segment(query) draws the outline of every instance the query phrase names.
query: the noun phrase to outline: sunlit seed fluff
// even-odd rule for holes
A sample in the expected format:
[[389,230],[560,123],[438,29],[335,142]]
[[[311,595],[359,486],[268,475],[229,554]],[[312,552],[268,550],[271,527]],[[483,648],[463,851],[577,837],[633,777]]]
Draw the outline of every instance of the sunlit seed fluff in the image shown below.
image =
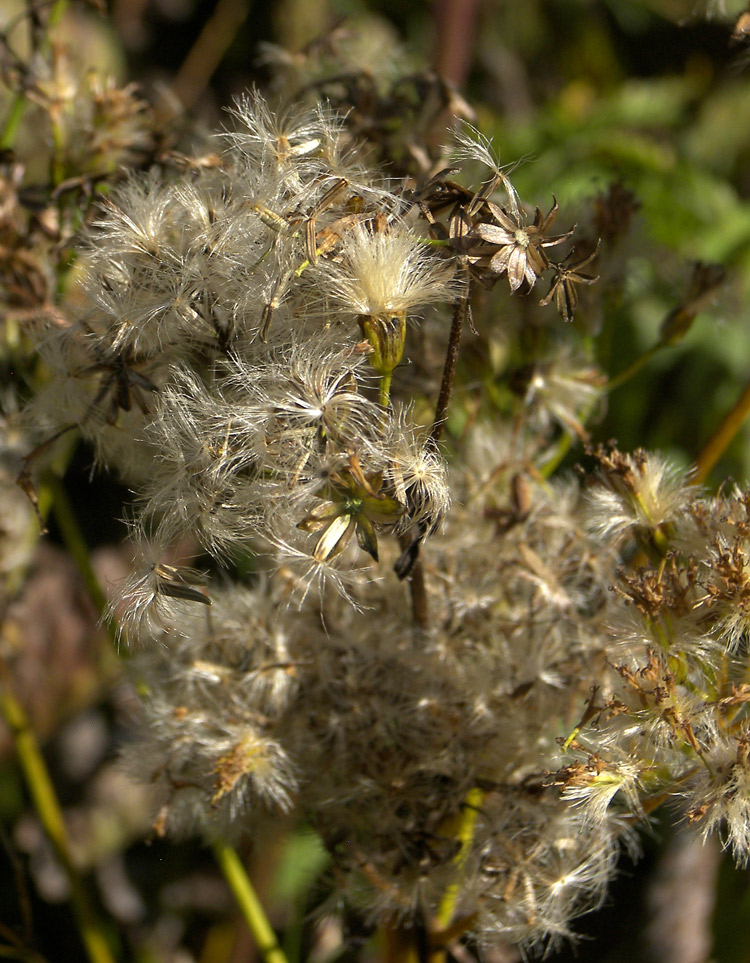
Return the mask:
[[389,466],[387,470],[387,477],[393,486],[396,498],[407,508],[403,524],[425,524],[429,529],[439,525],[448,512],[451,504],[451,495],[447,474],[447,465],[433,442],[427,438],[420,438],[410,422],[411,412],[404,409],[395,409],[396,417],[392,435],[389,441]]
[[432,253],[424,240],[409,232],[405,226],[397,224],[382,230],[374,230],[368,223],[359,223],[346,233],[342,241],[340,261],[320,263],[319,282],[321,291],[344,311],[353,315],[378,318],[401,317],[411,314],[423,306],[449,299],[451,290],[451,269]]
[[285,188],[291,191],[299,190],[305,179],[311,178],[316,168],[315,160],[325,139],[338,139],[343,122],[322,107],[273,110],[258,91],[253,91],[238,100],[232,113],[238,124],[238,130],[226,132],[223,136],[237,152],[260,170],[275,173]]
[[740,535],[744,544],[744,534],[750,526],[750,490],[736,486],[728,491],[726,487],[713,497],[700,497],[699,490],[691,500],[686,513],[676,526],[673,541],[676,550],[685,557],[692,557],[699,563],[707,563],[709,558],[715,558],[716,545],[731,546]]
[[211,617],[202,623],[203,631],[194,631],[184,650],[195,671],[202,673],[205,681],[198,684],[232,688],[232,697],[269,717],[281,712],[290,705],[298,688],[299,638],[305,636],[304,626],[292,617],[267,580],[261,578],[253,590],[237,584],[229,588],[212,590]]
[[660,613],[649,612],[623,596],[623,601],[610,609],[608,627],[610,638],[610,650],[620,663],[639,665],[646,661],[648,650],[662,651],[665,656],[680,659],[684,664],[684,671],[690,665],[707,666],[721,662],[723,648],[701,606],[683,584],[683,590],[687,604],[684,611],[679,611],[666,604]]
[[145,717],[135,742],[125,750],[126,764],[133,774],[153,785],[160,794],[161,810],[157,820],[159,831],[222,833],[237,836],[270,811],[288,810],[297,787],[297,776],[289,746],[282,743],[280,728],[297,689],[298,630],[265,581],[255,589],[217,590],[212,608],[200,607],[202,618],[192,619],[186,636],[170,631],[163,636],[169,647],[169,659],[154,649],[144,651],[133,663],[137,678],[142,680]]
[[109,199],[104,199],[102,212],[94,223],[87,237],[84,249],[96,264],[103,267],[109,259],[119,260],[132,267],[144,262],[139,258],[171,260],[181,240],[174,195],[171,187],[160,183],[156,176],[141,180],[132,177]]
[[365,358],[351,349],[320,338],[312,343],[298,342],[274,352],[260,364],[251,366],[238,357],[229,363],[227,385],[239,407],[247,397],[260,415],[268,441],[278,439],[294,444],[295,438],[300,438],[300,443],[319,450],[332,445],[342,450],[349,448],[359,449],[377,444],[376,438],[384,433],[385,412],[360,391],[366,378]]
[[373,581],[372,565],[367,564],[367,557],[359,550],[355,541],[350,541],[345,552],[331,556],[323,556],[315,551],[320,539],[317,534],[303,535],[281,507],[281,511],[273,512],[268,521],[270,532],[269,540],[274,552],[274,559],[279,575],[287,581],[292,601],[301,609],[311,592],[316,593],[322,598],[329,587],[356,610],[361,610],[364,606],[360,603],[354,590],[360,583]]
[[239,436],[232,428],[231,411],[227,412],[220,395],[214,395],[187,368],[174,371],[174,383],[160,393],[157,409],[148,430],[148,439],[154,447],[155,457],[152,475],[142,489],[142,520],[148,526],[156,525],[162,541],[167,542],[186,535],[196,538],[209,552],[223,555],[238,543],[245,542],[257,532],[257,519],[262,514],[261,493],[257,491],[253,465],[256,458],[251,435]]
[[745,725],[734,738],[725,733],[717,734],[714,746],[707,754],[706,760],[711,769],[701,766],[685,791],[689,807],[688,817],[706,837],[713,832],[718,832],[723,836],[725,845],[730,848],[736,861],[742,866],[746,866],[750,860],[750,736]]
[[587,518],[590,530],[603,539],[621,539],[628,535],[654,531],[660,526],[675,522],[686,509],[694,492],[683,471],[671,465],[659,454],[639,451],[629,455],[613,452],[610,463],[606,461],[597,483],[589,493]]
[[254,719],[252,711],[225,698],[223,692],[207,693],[197,701],[185,700],[177,679],[162,690],[160,679],[151,675],[149,681],[151,690],[145,701],[145,718],[137,739],[125,752],[125,765],[138,778],[153,785],[162,800],[162,820],[171,831],[179,835],[199,831],[212,835],[217,832],[239,833],[243,818],[252,817],[256,809],[288,810],[296,787],[293,765],[275,738],[264,731],[265,725]]
[[202,607],[211,604],[210,596],[202,590],[206,581],[200,573],[187,566],[176,566],[164,561],[165,549],[142,542],[136,548],[133,571],[116,589],[106,611],[106,617],[115,624],[119,637],[129,644],[139,644],[161,639],[166,632],[189,633],[196,628],[191,624],[192,618],[204,618]]
[[323,131],[321,147],[320,195],[318,203],[333,190],[337,195],[337,202],[334,208],[335,216],[346,210],[346,202],[356,197],[364,199],[368,207],[377,210],[383,214],[395,214],[399,204],[399,198],[389,189],[385,180],[379,172],[371,170],[362,161],[362,154],[357,144],[344,137],[337,126],[329,131]]
[[500,937],[528,947],[549,948],[563,939],[572,938],[571,923],[574,918],[601,905],[617,857],[617,846],[613,824],[584,827],[577,812],[560,801],[549,798],[536,799],[536,806],[519,792],[518,799],[499,797],[505,804],[505,813],[497,813],[497,802],[489,814],[497,824],[488,826],[478,869],[479,877],[474,886],[481,900],[476,929],[481,943],[488,944]]
[[518,216],[520,211],[518,195],[507,174],[509,166],[501,166],[498,152],[490,139],[475,127],[467,122],[462,122],[455,127],[453,132],[456,144],[453,154],[458,161],[473,161],[479,163],[489,171],[490,177],[486,184],[487,189],[501,184],[507,195],[508,207],[514,216]]
[[586,824],[590,822],[600,824],[604,822],[616,797],[622,798],[631,812],[642,813],[639,797],[641,766],[623,757],[610,765],[592,765],[582,768],[577,778],[568,783],[564,792],[564,798],[579,806]]
[[99,339],[103,350],[110,352],[127,351],[137,355],[151,355],[189,336],[201,319],[193,305],[192,277],[186,263],[189,235],[181,218],[181,208],[171,187],[161,185],[153,178],[145,182],[130,181],[112,201],[107,201],[100,217],[83,240],[82,281],[96,312],[102,316],[105,331]]
[[169,264],[152,262],[135,276],[128,277],[121,282],[115,278],[103,284],[101,277],[88,282],[95,310],[101,313],[103,322],[108,326],[107,346],[114,352],[127,352],[138,358],[149,358],[168,350],[177,352],[188,339],[197,341],[196,334],[205,336],[206,330],[203,320],[193,305],[188,275],[182,265],[178,268]]

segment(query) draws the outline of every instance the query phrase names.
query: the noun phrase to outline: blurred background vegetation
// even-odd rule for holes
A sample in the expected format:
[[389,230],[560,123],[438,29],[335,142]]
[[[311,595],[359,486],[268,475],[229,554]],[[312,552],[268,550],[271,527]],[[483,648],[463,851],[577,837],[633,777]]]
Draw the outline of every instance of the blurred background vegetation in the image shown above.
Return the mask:
[[[493,138],[523,200],[546,211],[557,197],[562,225],[611,240],[596,289],[584,291],[572,336],[611,377],[633,372],[610,395],[606,413],[590,429],[593,442],[616,438],[622,449],[657,448],[685,467],[696,460],[750,385],[750,39],[742,30],[744,3],[733,0],[468,0],[363,2],[359,0],[115,0],[107,6],[70,3],[55,30],[86,61],[125,84],[134,81],[146,101],[169,105],[171,123],[185,131],[217,129],[236,94],[270,81],[264,44],[273,43],[293,52],[342,24],[365,40],[357,48],[358,66],[378,75],[434,67],[450,80],[476,113],[476,124]],[[17,687],[44,745],[80,864],[91,871],[96,895],[124,959],[144,961],[247,961],[257,957],[210,856],[198,843],[175,844],[154,838],[142,792],[123,781],[115,757],[134,706],[75,568],[55,546],[63,536],[54,524],[35,561],[34,574],[3,628],[23,641]],[[578,925],[592,939],[562,950],[553,959],[682,963],[750,961],[750,891],[748,875],[712,850],[698,851],[666,828],[644,842],[645,857],[637,864],[626,861],[609,905]],[[35,822],[7,731],[0,728],[0,957],[77,962],[83,954],[67,903],[65,884]],[[379,957],[368,932],[352,919],[340,931],[315,921],[324,859],[314,838],[280,825],[278,839],[255,841],[250,865],[292,961]],[[81,521],[89,550],[103,581],[122,575],[123,492],[111,478],[89,478],[90,455],[81,449],[68,469],[65,487]],[[745,484],[750,477],[750,424],[742,423],[705,482],[712,489],[728,478]],[[19,374],[20,344],[6,276],[0,376],[7,387]],[[30,110],[18,136],[29,157],[48,150],[42,121]],[[24,4],[0,0],[0,31],[23,30]],[[29,207],[42,170],[27,164],[21,187]],[[7,121],[14,97],[4,90],[0,107]],[[487,336],[482,347],[501,356],[504,347]],[[496,963],[517,958],[510,948],[497,948]],[[571,466],[582,455],[579,447],[567,456]],[[533,309],[520,310],[533,328]],[[693,924],[692,943],[680,940]]]

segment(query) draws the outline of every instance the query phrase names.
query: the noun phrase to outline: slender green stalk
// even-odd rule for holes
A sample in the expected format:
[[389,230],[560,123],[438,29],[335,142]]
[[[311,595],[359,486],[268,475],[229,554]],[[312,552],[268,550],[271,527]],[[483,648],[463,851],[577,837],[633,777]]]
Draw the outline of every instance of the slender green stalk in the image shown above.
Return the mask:
[[27,106],[27,98],[22,94],[16,94],[13,99],[11,106],[2,131],[0,134],[0,149],[6,150],[11,148],[15,142],[16,135]]
[[457,878],[445,891],[438,910],[436,921],[441,930],[446,930],[449,926],[453,917],[460,889],[460,884],[464,866],[473,842],[476,828],[477,817],[484,795],[483,791],[475,786],[467,793],[456,837],[459,841],[460,847],[453,861],[457,872]]
[[[61,807],[40,748],[23,707],[12,690],[8,671],[4,663],[0,660],[0,710],[12,733],[16,751],[36,812],[67,878],[74,913],[87,956],[91,963],[114,963],[113,956],[70,852],[70,847]],[[52,507],[66,543],[81,571],[93,601],[100,610],[105,602],[103,593],[94,575],[86,546],[62,485],[57,477],[50,473],[39,494],[37,507],[40,519],[45,519]],[[15,955],[17,959],[38,960],[39,956],[32,954],[24,956]]]
[[19,761],[38,816],[67,878],[71,896],[71,900],[79,931],[90,963],[114,963],[114,959],[71,855],[68,837],[61,809],[37,740],[22,706],[11,689],[7,671],[0,662],[0,709],[12,733]]
[[[566,430],[560,437],[551,455],[539,469],[540,474],[543,479],[550,479],[576,442],[587,441],[587,436],[580,437]],[[595,402],[584,409],[580,415],[580,423],[585,426],[596,409],[598,398]]]
[[65,150],[65,143],[64,130],[60,122],[60,117],[59,112],[55,111],[54,114],[51,110],[50,115],[52,139],[52,153],[50,163],[50,183],[53,188],[61,184],[65,176],[65,166],[64,162]]
[[287,963],[287,959],[278,942],[274,932],[236,850],[223,841],[215,841],[212,847],[217,861],[231,889],[244,918],[254,937],[265,963]]
[[697,469],[692,480],[697,484],[703,483],[731,442],[747,418],[750,413],[750,383],[743,390],[738,400],[730,411],[725,417],[712,437],[704,447],[696,460]]
[[[50,473],[44,480],[41,491],[50,490],[53,513],[66,547],[78,567],[88,593],[99,615],[103,616],[107,606],[107,599],[92,568],[89,552],[71,504],[61,480],[55,475]],[[117,644],[117,630],[111,619],[105,619],[104,623],[113,642]]]
[[540,468],[540,474],[542,478],[549,479],[557,469],[573,446],[575,439],[573,435],[569,432],[564,432],[559,438],[552,454]]
[[379,403],[382,407],[387,409],[390,405],[390,390],[392,379],[392,373],[393,372],[381,375],[379,386]]
[[618,388],[625,383],[636,374],[662,349],[667,346],[660,342],[639,356],[626,368],[617,375],[610,379],[605,386],[605,391],[611,392]]
[[186,108],[191,108],[196,102],[224,57],[249,13],[251,4],[246,0],[218,0],[211,16],[204,26],[197,40],[184,61],[172,83],[172,90]]
[[[14,96],[4,125],[0,134],[0,149],[9,149],[14,146],[17,133],[29,102],[25,92],[18,92]],[[47,32],[42,46],[42,50],[49,47],[49,33],[59,22],[67,6],[67,0],[56,0],[51,9],[47,23]]]

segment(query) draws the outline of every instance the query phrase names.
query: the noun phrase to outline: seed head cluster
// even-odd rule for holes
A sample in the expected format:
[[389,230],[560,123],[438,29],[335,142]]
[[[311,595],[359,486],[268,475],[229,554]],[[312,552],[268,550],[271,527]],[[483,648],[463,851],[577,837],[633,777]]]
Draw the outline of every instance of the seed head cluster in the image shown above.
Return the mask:
[[138,645],[144,704],[140,728],[124,753],[129,771],[154,787],[156,830],[242,838],[286,814],[307,821],[330,853],[338,898],[373,922],[466,932],[486,946],[500,940],[539,946],[571,934],[572,920],[602,901],[622,845],[637,849],[633,826],[662,799],[674,796],[701,832],[720,831],[741,862],[750,854],[750,737],[746,662],[750,611],[750,496],[740,490],[708,499],[657,455],[598,450],[587,480],[547,477],[559,439],[585,437],[584,422],[601,403],[601,375],[564,351],[524,373],[515,421],[502,424],[465,404],[461,425],[425,406],[441,376],[430,368],[430,334],[444,347],[452,321],[471,318],[471,292],[502,280],[505,297],[529,295],[546,270],[556,272],[550,295],[567,321],[579,305],[574,285],[596,280],[577,271],[596,255],[553,265],[548,254],[569,235],[549,236],[558,208],[528,216],[487,140],[465,126],[458,135],[460,159],[482,164],[485,178],[477,190],[458,185],[445,169],[423,185],[389,183],[365,162],[344,118],[325,105],[276,112],[255,92],[239,102],[213,165],[193,167],[179,178],[132,178],[109,196],[86,234],[79,271],[88,306],[76,323],[50,322],[39,334],[50,379],[25,416],[49,435],[73,424],[137,494],[131,524],[136,561],[111,608],[125,640]]

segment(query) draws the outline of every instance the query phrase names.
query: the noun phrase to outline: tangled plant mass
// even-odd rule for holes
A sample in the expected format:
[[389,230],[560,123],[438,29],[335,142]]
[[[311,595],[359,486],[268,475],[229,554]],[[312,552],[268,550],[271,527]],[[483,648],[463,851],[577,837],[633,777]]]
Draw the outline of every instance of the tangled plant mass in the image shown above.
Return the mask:
[[[106,199],[84,242],[80,271],[90,308],[75,322],[40,331],[39,348],[52,374],[25,416],[44,438],[75,423],[102,465],[117,471],[138,494],[131,526],[138,562],[112,606],[123,637],[140,649],[137,672],[146,682],[142,722],[124,755],[130,772],[155,787],[157,831],[240,838],[292,812],[318,833],[331,858],[338,898],[376,924],[428,926],[439,946],[441,932],[539,946],[571,933],[571,921],[602,901],[622,846],[637,848],[635,826],[669,797],[704,834],[717,829],[743,863],[750,848],[750,736],[747,720],[747,632],[750,615],[750,496],[738,489],[709,499],[656,455],[599,449],[587,481],[550,477],[559,440],[579,435],[602,398],[602,376],[565,351],[535,368],[511,420],[474,413],[446,432],[457,344],[478,292],[534,297],[540,275],[552,275],[543,303],[571,321],[597,247],[550,258],[571,236],[549,234],[558,208],[529,215],[486,140],[466,124],[456,130],[458,164],[483,166],[478,188],[462,186],[447,156],[421,179],[388,181],[372,167],[346,116],[320,104],[281,114],[255,92],[240,102],[215,164],[192,168],[178,178],[133,177]],[[189,558],[210,555],[213,577],[174,561],[176,544]]]

